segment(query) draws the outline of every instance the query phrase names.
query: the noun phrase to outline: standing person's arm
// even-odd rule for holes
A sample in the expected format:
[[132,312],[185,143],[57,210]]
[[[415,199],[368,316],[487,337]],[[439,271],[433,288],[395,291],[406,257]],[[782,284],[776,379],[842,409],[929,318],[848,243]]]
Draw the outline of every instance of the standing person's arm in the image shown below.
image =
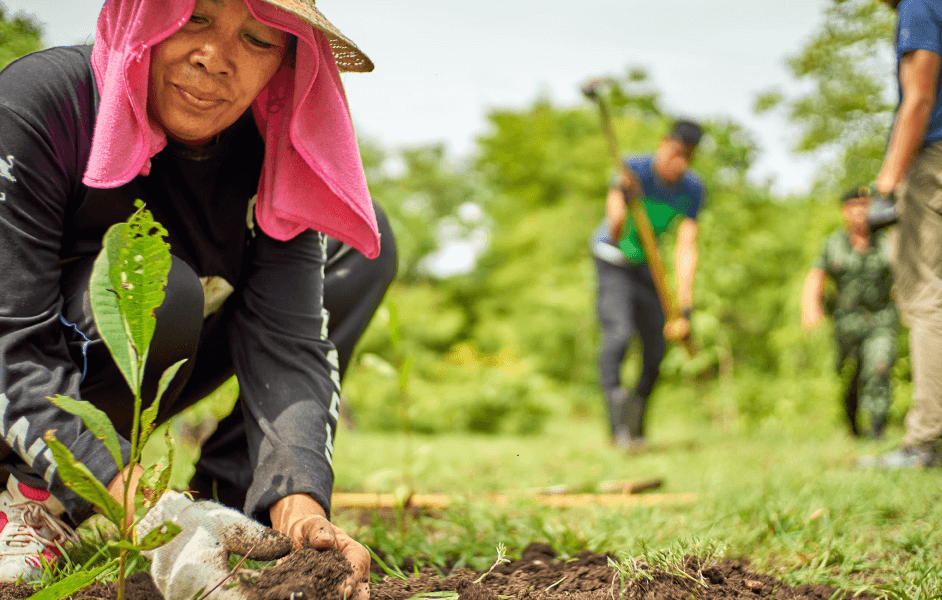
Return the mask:
[[808,273],[805,279],[802,292],[801,311],[801,324],[804,329],[809,331],[817,327],[824,318],[824,311],[821,304],[827,275],[821,267],[814,267]]
[[608,232],[610,243],[617,246],[622,235],[624,222],[627,214],[627,207],[622,190],[617,188],[613,188],[609,190],[606,201],[606,216],[609,229]]
[[688,217],[683,219],[678,227],[677,242],[675,252],[675,268],[677,287],[676,299],[678,308],[685,314],[693,307],[693,283],[698,262],[698,223],[692,218]]
[[900,82],[901,100],[882,167],[876,182],[877,191],[886,196],[894,191],[902,180],[910,165],[915,154],[922,144],[935,102],[940,65],[940,55],[934,52],[920,49],[904,55],[900,62]]
[[631,199],[638,201],[643,194],[643,190],[637,176],[626,163],[627,168],[616,176],[617,185],[610,188],[606,201],[606,215],[609,226],[609,238],[612,244],[617,246],[623,234],[623,228],[628,212],[628,203]]

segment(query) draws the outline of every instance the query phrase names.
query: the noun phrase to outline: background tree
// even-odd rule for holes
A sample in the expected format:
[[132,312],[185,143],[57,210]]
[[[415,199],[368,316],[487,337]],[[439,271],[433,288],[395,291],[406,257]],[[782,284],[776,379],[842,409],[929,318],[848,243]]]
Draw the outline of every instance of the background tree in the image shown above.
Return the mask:
[[[536,432],[548,414],[598,414],[603,404],[597,381],[598,324],[595,309],[596,282],[589,246],[590,235],[602,218],[611,166],[594,105],[561,106],[541,97],[525,108],[494,110],[471,162],[451,165],[439,148],[416,149],[395,174],[378,174],[370,189],[391,215],[400,245],[406,248],[405,273],[388,296],[398,306],[403,349],[415,357],[410,376],[410,423],[414,430],[436,432],[463,429],[486,432]],[[758,151],[750,132],[726,118],[705,121],[706,133],[693,166],[706,182],[707,202],[701,217],[700,265],[695,285],[694,327],[700,352],[689,360],[682,349],[670,347],[657,397],[685,398],[689,414],[705,414],[730,426],[752,426],[780,414],[820,410],[821,397],[836,397],[837,382],[832,369],[831,342],[825,331],[808,336],[800,328],[798,316],[801,282],[818,251],[824,234],[841,224],[837,203],[775,198],[767,187],[754,184],[746,177]],[[359,355],[345,383],[345,392],[361,427],[398,429],[396,361],[382,310],[361,342]],[[634,69],[616,81],[611,93],[613,121],[621,148],[627,154],[652,152],[672,121],[642,72]],[[421,270],[423,252],[434,251],[436,230],[471,202],[486,214],[488,245],[469,273],[445,278]],[[668,235],[663,250],[671,267],[672,243]],[[626,371],[638,366],[629,359]]]
[[834,157],[818,173],[818,184],[830,190],[840,189],[873,180],[879,170],[896,102],[895,63],[893,48],[895,13],[878,0],[829,0],[824,16],[824,23],[799,53],[787,60],[788,69],[799,82],[810,84],[805,92],[789,97],[779,90],[770,90],[756,97],[755,109],[760,113],[778,108],[784,110],[789,120],[798,127],[800,135],[793,149],[801,153],[819,153]]
[[0,68],[2,68],[17,58],[28,53],[36,51],[43,47],[41,27],[31,19],[19,14],[9,17],[4,6],[0,3]]

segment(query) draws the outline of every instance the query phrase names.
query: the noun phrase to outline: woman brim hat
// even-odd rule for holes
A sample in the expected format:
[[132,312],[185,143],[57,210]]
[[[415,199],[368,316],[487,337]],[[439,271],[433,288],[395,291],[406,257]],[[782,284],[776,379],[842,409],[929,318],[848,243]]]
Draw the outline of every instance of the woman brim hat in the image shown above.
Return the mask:
[[339,70],[350,72],[371,72],[374,68],[372,61],[348,38],[341,33],[315,6],[316,0],[262,0],[269,4],[282,9],[299,17],[326,35]]

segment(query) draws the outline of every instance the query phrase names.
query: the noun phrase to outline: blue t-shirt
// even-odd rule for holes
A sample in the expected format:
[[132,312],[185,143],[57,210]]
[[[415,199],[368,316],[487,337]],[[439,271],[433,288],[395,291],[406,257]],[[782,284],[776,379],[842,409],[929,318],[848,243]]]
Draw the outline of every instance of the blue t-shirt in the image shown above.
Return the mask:
[[[672,185],[668,185],[655,175],[653,168],[653,155],[642,155],[625,159],[625,163],[638,177],[644,189],[643,203],[656,236],[660,236],[676,222],[686,217],[696,219],[704,201],[704,187],[699,177],[689,170],[684,173],[679,181]],[[609,240],[607,224],[604,219],[593,235],[593,247],[597,256],[610,262],[617,262],[609,257],[600,255],[599,243],[619,247],[627,263],[640,264],[647,262],[645,257],[633,216],[629,213],[623,228],[623,237],[619,240]],[[613,182],[613,186],[618,186],[617,177]]]
[[[928,50],[942,57],[942,0],[904,0],[897,6],[898,20],[896,38],[897,74],[899,82],[899,62],[905,54],[918,50]],[[924,140],[925,145],[942,139],[942,80],[940,76],[936,93],[936,99]],[[899,96],[902,100],[902,90],[900,85]]]

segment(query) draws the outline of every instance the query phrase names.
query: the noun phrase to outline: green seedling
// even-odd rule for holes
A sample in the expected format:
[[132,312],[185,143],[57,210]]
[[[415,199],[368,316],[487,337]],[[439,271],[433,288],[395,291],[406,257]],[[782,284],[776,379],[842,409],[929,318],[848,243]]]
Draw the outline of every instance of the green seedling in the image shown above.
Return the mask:
[[497,557],[495,561],[487,571],[474,580],[474,583],[481,583],[487,575],[489,575],[498,565],[511,562],[506,556],[506,548],[503,543],[499,543],[497,547]]
[[[117,599],[123,600],[129,554],[159,547],[173,539],[181,531],[177,525],[167,521],[140,540],[134,532],[138,514],[153,505],[167,489],[172,465],[172,446],[168,437],[168,465],[159,464],[147,469],[136,486],[129,485],[133,467],[140,462],[142,449],[153,432],[161,398],[184,361],[180,361],[165,371],[160,378],[156,395],[147,408],[143,410],[142,388],[147,357],[156,326],[155,310],[163,303],[171,261],[169,246],[164,240],[167,232],[144,207],[143,202],[136,201],[137,211],[124,223],[115,224],[106,232],[101,253],[96,260],[90,284],[90,302],[98,331],[134,395],[134,411],[127,463],[116,430],[106,414],[88,402],[60,396],[49,399],[58,407],[81,418],[85,425],[110,453],[125,481],[123,502],[116,501],[108,491],[50,430],[44,437],[58,465],[58,474],[67,487],[96,506],[105,517],[117,526],[120,537],[107,543],[118,549]],[[99,570],[74,574],[34,596],[39,600],[55,600],[66,597],[90,583],[99,574],[112,565],[113,560]]]
[[[454,591],[441,591],[439,592],[424,592],[407,599],[410,600],[457,600],[460,594]],[[488,570],[473,581],[474,584],[478,584],[499,565],[510,561],[506,556],[506,548],[503,543],[499,543],[497,547],[497,558]],[[547,590],[562,582],[564,578],[547,588]],[[503,599],[510,598],[509,596],[498,595],[498,598]],[[374,553],[370,550],[371,554],[376,558]]]

